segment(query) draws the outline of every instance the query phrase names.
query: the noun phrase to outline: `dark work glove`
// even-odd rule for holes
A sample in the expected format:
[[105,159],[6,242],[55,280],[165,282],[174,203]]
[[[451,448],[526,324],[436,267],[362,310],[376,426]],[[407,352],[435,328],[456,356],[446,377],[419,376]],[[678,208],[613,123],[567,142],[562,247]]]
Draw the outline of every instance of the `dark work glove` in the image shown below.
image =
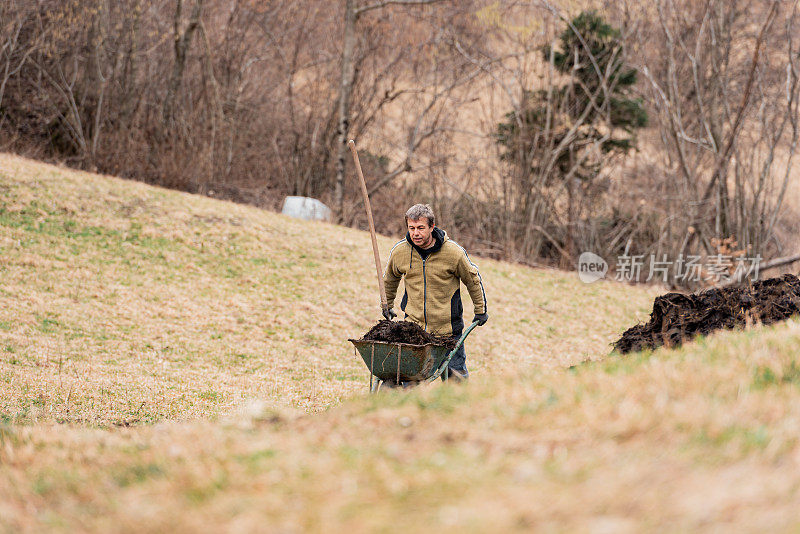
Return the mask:
[[481,314],[476,314],[473,320],[473,322],[478,322],[478,326],[483,326],[488,320],[488,312]]
[[392,321],[397,315],[391,308],[387,308],[389,309],[384,309],[383,308],[382,313],[385,319]]

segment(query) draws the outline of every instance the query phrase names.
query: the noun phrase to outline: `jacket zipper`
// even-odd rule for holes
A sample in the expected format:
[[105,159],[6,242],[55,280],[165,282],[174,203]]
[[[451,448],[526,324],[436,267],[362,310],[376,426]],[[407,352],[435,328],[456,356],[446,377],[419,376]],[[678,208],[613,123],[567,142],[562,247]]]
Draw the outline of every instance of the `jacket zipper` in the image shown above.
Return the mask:
[[424,323],[425,325],[423,330],[427,331],[427,316],[426,312],[427,292],[426,269],[425,270],[426,259],[422,259],[423,273],[423,289],[424,287],[423,296],[423,311]]

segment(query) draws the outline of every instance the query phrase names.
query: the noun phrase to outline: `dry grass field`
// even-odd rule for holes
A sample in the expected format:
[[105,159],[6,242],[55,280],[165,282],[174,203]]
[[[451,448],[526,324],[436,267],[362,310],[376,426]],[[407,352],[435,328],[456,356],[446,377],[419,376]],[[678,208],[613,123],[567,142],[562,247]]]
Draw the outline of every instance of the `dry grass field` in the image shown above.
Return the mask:
[[[236,532],[363,531],[500,531],[513,530],[618,532],[650,530],[798,531],[800,520],[800,322],[713,336],[681,348],[621,356],[609,353],[609,345],[627,326],[646,318],[657,290],[606,282],[584,285],[571,273],[532,269],[478,258],[489,301],[490,321],[468,339],[469,385],[436,384],[412,391],[367,395],[368,375],[345,339],[361,335],[379,316],[368,234],[327,224],[301,222],[257,209],[0,155],[0,531]],[[393,239],[380,239],[385,259]]]

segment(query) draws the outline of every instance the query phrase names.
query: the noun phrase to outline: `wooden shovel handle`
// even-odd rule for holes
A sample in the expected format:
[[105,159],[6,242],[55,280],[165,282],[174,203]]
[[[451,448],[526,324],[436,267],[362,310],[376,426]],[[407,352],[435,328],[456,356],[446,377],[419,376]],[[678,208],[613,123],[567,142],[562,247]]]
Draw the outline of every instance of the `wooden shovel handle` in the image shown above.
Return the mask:
[[389,308],[383,282],[381,262],[370,202],[365,180],[356,148],[354,140],[348,140],[348,145],[352,153],[357,173],[359,177],[365,207],[371,236],[373,250],[381,301],[382,310],[386,310]]

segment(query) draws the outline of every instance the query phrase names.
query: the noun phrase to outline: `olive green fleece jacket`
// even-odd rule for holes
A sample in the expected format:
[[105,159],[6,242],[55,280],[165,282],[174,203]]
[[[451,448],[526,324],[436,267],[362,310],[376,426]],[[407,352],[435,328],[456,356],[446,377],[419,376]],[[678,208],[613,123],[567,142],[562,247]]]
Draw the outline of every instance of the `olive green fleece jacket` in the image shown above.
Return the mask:
[[405,291],[400,308],[406,313],[406,319],[415,322],[427,331],[442,335],[460,335],[463,329],[463,312],[460,293],[460,283],[464,282],[473,303],[475,314],[484,314],[487,310],[485,293],[478,269],[461,246],[449,239],[444,231],[435,226],[433,233],[435,245],[428,250],[428,257],[424,260],[417,247],[413,245],[409,236],[395,244],[391,251],[383,278],[389,307],[393,307],[400,280],[405,278]]

